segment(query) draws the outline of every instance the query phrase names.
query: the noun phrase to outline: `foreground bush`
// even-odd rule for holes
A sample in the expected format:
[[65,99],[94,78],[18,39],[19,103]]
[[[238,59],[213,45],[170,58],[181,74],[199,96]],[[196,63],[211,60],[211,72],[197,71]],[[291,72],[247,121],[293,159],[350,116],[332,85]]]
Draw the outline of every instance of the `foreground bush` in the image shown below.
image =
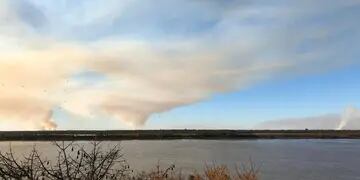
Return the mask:
[[210,166],[206,165],[202,173],[193,172],[193,173],[187,175],[183,175],[180,171],[174,171],[175,165],[171,166],[165,169],[160,169],[159,164],[155,170],[138,174],[135,176],[133,176],[133,179],[137,179],[162,180],[183,180],[187,179],[192,180],[258,180],[258,170],[254,168],[254,166],[249,167],[244,166],[241,168],[236,168],[234,174],[230,174],[230,169],[225,165],[214,165]]
[[55,161],[50,161],[40,154],[38,150],[34,147],[30,153],[22,159],[16,159],[10,145],[9,152],[0,152],[0,178],[7,179],[50,180],[79,180],[83,179],[88,180],[118,179],[131,180],[181,180],[185,179],[202,180],[258,180],[258,171],[251,163],[250,167],[235,168],[235,173],[231,174],[227,166],[223,165],[214,165],[210,166],[206,165],[202,173],[195,172],[185,175],[181,171],[175,170],[175,164],[163,169],[158,164],[153,170],[136,173],[132,170],[124,158],[119,145],[112,146],[106,150],[102,147],[100,142],[91,142],[91,148],[87,149],[83,146],[73,143],[59,143],[55,142],[54,145],[57,150],[57,156]]

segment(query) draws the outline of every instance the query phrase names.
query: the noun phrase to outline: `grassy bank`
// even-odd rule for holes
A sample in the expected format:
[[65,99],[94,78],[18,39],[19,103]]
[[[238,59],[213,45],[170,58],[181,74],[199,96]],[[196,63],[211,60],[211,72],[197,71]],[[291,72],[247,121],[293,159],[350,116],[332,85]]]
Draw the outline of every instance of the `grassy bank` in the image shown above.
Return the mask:
[[138,139],[136,140],[177,139],[311,139],[334,139],[338,138],[345,139],[360,139],[360,130],[117,130],[95,131],[90,130],[82,131],[74,131],[71,130],[67,131],[0,131],[0,141],[42,141],[85,140],[131,140]]

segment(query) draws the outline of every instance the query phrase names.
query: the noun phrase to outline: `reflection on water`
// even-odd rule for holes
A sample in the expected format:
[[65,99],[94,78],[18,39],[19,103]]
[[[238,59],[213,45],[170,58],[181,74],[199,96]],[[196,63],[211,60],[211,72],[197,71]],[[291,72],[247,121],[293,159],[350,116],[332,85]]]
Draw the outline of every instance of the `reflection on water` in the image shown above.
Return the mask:
[[[153,168],[158,162],[165,166],[174,163],[185,172],[203,168],[206,163],[226,164],[233,168],[236,164],[249,162],[250,158],[260,169],[262,179],[276,179],[280,180],[297,179],[329,180],[330,179],[360,179],[360,173],[359,169],[360,161],[360,140],[246,140],[248,141],[240,140],[236,141],[232,140],[185,140],[151,141],[135,140],[121,142],[125,156],[132,167],[137,170]],[[12,147],[18,156],[24,153],[29,152],[34,145],[46,156],[50,158],[56,155],[55,149],[50,142],[12,142]],[[0,142],[0,151],[8,150],[9,142]],[[117,142],[104,142],[104,147],[112,144]],[[88,144],[85,142],[79,142],[79,144]]]

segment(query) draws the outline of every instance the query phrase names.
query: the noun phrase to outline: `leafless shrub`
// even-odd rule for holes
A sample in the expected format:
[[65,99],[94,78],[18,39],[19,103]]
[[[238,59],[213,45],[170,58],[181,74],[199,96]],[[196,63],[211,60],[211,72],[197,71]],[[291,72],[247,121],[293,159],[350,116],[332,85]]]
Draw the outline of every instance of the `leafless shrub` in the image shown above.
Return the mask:
[[230,172],[226,165],[211,165],[213,166],[206,165],[205,167],[204,174],[205,178],[211,180],[229,180],[231,176],[230,177]]
[[227,165],[215,165],[217,164],[209,165],[205,165],[204,171],[202,173],[194,172],[189,174],[185,177],[180,171],[176,171],[174,165],[169,166],[168,168],[162,169],[159,164],[153,169],[147,172],[142,172],[134,176],[133,179],[140,180],[146,179],[147,180],[187,180],[185,179],[194,180],[258,180],[258,171],[252,161],[250,161],[250,166],[242,165],[241,168],[237,167],[236,168],[233,175]]
[[239,180],[258,180],[259,169],[255,167],[254,163],[250,160],[249,166],[242,164],[241,167],[236,167],[236,172],[234,178],[234,179]]
[[42,157],[38,150],[34,147],[30,153],[21,160],[14,157],[14,154],[10,146],[9,152],[4,153],[0,153],[0,176],[4,179],[27,179],[31,180],[46,179],[67,179],[71,180],[82,179],[92,180],[109,179],[122,179],[127,178],[130,171],[131,171],[129,166],[124,159],[121,153],[121,149],[117,144],[106,151],[102,149],[100,142],[92,142],[92,148],[88,150],[82,146],[72,143],[61,143],[55,142],[54,144],[57,149],[57,154],[56,161],[52,162]]
[[184,179],[197,180],[258,180],[258,170],[254,165],[250,160],[250,167],[243,165],[239,168],[237,166],[233,175],[226,165],[206,165],[203,173],[199,173],[195,172],[191,173],[186,176],[180,171],[175,170],[175,165],[171,165],[166,168],[161,168],[159,162],[154,169],[148,171],[144,171],[140,173],[134,173],[126,162],[124,158],[119,145],[115,145],[107,148],[102,148],[101,142],[93,141],[90,148],[86,148],[73,142],[68,143],[62,142],[55,142],[52,144],[56,147],[57,153],[55,161],[51,161],[47,159],[34,147],[31,152],[20,160],[16,157],[10,145],[9,152],[0,152],[0,178],[4,179],[29,180],[40,180],[44,179],[48,180],[78,180],[82,179],[89,180],[117,179],[130,180],[186,180]]
[[179,174],[176,174],[175,167],[175,165],[171,165],[168,167],[163,169],[163,167],[162,169],[159,163],[158,163],[155,168],[146,172],[147,171],[144,171],[134,176],[135,179],[140,180],[144,179],[151,180],[163,180],[167,179],[170,180],[183,179],[182,174],[181,176],[181,171],[179,171]]

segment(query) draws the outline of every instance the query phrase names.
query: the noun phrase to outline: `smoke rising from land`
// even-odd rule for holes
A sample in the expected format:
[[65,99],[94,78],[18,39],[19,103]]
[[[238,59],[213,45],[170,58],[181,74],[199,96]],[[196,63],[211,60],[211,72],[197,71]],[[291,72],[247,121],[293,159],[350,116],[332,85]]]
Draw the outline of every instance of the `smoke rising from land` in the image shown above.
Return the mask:
[[329,114],[311,117],[299,118],[292,118],[277,120],[268,121],[258,124],[253,128],[258,129],[321,129],[344,130],[355,130],[360,129],[360,110],[353,106],[349,106],[340,114]]
[[[128,16],[121,11],[123,6],[117,5],[121,9],[98,6],[82,6],[74,9],[63,9],[68,16],[59,16],[47,5],[29,1],[24,4],[20,0],[15,3],[4,1],[0,6],[0,123],[7,124],[11,123],[15,127],[3,125],[2,129],[54,129],[57,125],[53,115],[54,109],[59,108],[72,115],[87,118],[97,117],[114,118],[136,127],[142,126],[152,114],[164,112],[177,107],[194,103],[209,98],[215,94],[238,90],[259,82],[279,77],[321,72],[353,63],[353,60],[344,57],[357,52],[345,48],[340,52],[335,52],[333,48],[343,48],[343,42],[337,40],[340,31],[345,27],[352,29],[353,24],[343,24],[342,19],[327,22],[321,25],[294,26],[290,23],[295,21],[306,24],[308,19],[353,5],[348,3],[322,6],[321,10],[312,4],[303,3],[301,10],[297,4],[289,4],[288,7],[254,6],[243,3],[222,7],[209,3],[199,4],[186,3],[192,13],[202,10],[207,13],[205,17],[200,17],[192,22],[185,22],[176,29],[170,29],[157,13],[153,14],[145,9],[143,13],[131,11]],[[143,32],[136,28],[129,30],[137,34],[151,34],[156,39],[125,35],[126,27],[135,27],[131,13],[139,13],[138,22],[156,22],[159,26],[144,26]],[[159,29],[171,30],[173,36],[160,36],[156,33]],[[173,18],[183,20],[189,19],[185,13],[177,13]],[[356,36],[350,43],[357,48]],[[185,34],[191,29],[198,28],[196,32]],[[96,8],[100,10],[93,13],[88,8]],[[164,2],[165,9],[174,7]],[[312,41],[311,48],[303,45]],[[133,4],[125,4],[131,8]],[[198,27],[202,22],[204,26]]]
[[344,112],[341,117],[341,120],[337,128],[338,130],[347,129],[359,129],[360,127],[360,111],[358,108],[354,107],[348,107]]

